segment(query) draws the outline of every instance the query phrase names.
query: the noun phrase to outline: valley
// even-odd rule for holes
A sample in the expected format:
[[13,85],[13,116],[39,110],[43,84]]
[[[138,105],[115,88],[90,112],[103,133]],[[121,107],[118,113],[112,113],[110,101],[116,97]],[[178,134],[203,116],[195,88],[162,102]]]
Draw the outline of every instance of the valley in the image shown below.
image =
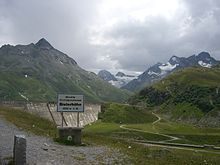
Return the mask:
[[[219,83],[220,67],[217,60],[211,57],[209,53],[205,52],[185,58],[174,56],[166,63],[158,63],[147,70],[137,77],[119,72],[115,75],[103,69],[98,75],[81,68],[74,59],[54,48],[46,39],[42,38],[36,44],[10,46],[12,45],[5,45],[0,48],[0,122],[3,132],[1,139],[12,139],[13,133],[17,132],[25,134],[30,139],[35,139],[29,146],[28,161],[32,163],[51,163],[55,160],[60,163],[69,164],[73,163],[80,164],[173,164],[220,164],[220,144],[220,100]],[[85,96],[85,112],[79,114],[79,126],[83,127],[82,136],[82,146],[72,146],[80,150],[80,154],[73,153],[66,142],[59,141],[57,130],[58,126],[77,127],[77,113],[63,113],[63,123],[61,114],[57,111],[56,98],[58,93],[80,94]],[[10,162],[11,158],[12,148],[7,148],[6,143],[0,143],[1,147],[8,149],[0,157],[2,162]],[[40,141],[40,148],[36,147],[39,154],[39,159],[45,162],[40,162],[36,159],[31,160],[33,150],[37,143],[36,139]],[[92,150],[96,150],[93,156],[88,155]],[[53,154],[43,153],[46,151],[53,151]],[[63,155],[57,159],[57,154]],[[10,145],[12,140],[7,142]],[[136,80],[140,84],[135,84]],[[102,152],[106,154],[100,156]],[[45,160],[45,156],[50,158]]]

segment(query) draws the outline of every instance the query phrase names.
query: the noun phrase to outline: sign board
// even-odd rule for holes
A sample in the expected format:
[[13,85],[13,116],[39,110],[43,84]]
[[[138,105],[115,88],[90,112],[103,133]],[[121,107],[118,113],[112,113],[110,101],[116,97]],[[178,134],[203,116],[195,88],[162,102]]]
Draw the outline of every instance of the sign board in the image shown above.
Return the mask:
[[84,112],[84,99],[83,95],[78,95],[62,94],[58,94],[57,109],[58,112]]

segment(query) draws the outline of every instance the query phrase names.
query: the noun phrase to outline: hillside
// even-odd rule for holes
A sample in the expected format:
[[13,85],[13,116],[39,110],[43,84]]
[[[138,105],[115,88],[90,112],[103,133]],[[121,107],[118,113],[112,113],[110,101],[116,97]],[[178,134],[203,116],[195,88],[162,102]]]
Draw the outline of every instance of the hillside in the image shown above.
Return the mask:
[[158,82],[152,86],[144,89],[130,99],[131,104],[144,104],[150,106],[160,106],[160,112],[166,114],[168,118],[175,120],[182,121],[186,121],[192,123],[202,124],[210,126],[219,126],[220,124],[220,74],[220,69],[219,65],[213,68],[202,68],[200,67],[184,69],[173,73],[167,77]]
[[35,44],[10,46],[12,45],[5,45],[0,48],[0,100],[20,100],[43,101],[55,101],[57,93],[85,94],[86,101],[98,102],[103,101],[116,101],[120,102],[126,100],[130,94],[129,92],[117,89],[101,79],[96,74],[84,70],[71,58],[53,47],[49,42],[44,39],[41,39]]
[[99,113],[99,119],[103,120],[102,121],[102,122],[122,124],[129,124],[146,123],[150,123],[158,119],[152,114],[148,111],[139,107],[132,106],[120,104],[110,103],[105,103],[107,104],[103,104],[101,108],[101,113]]

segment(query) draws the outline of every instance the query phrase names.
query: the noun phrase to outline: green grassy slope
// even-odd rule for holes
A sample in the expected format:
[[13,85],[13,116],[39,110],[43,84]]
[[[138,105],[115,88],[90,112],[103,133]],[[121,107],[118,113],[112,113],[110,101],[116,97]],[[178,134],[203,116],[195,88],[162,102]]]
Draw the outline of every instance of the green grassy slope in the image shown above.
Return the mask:
[[[190,68],[178,71],[172,74],[153,85],[142,90],[137,94],[130,99],[130,102],[134,104],[139,104],[141,103],[150,106],[160,106],[161,112],[169,114],[172,119],[183,120],[195,123],[202,119],[203,117],[207,117],[208,114],[217,114],[220,110],[220,67],[218,66],[214,68]],[[218,114],[214,117],[220,117]]]
[[99,115],[99,119],[100,119],[104,122],[111,122],[121,124],[142,123],[150,123],[156,120],[157,118],[148,111],[145,109],[140,108],[138,107],[126,105],[111,103],[107,103],[103,105],[102,106],[101,111],[102,111]]
[[[18,73],[14,72],[4,72],[0,71],[0,96],[1,100],[25,100],[21,95],[26,97],[32,101],[55,101],[57,93],[78,94],[84,94],[87,101],[95,102],[108,101],[114,101],[119,102],[124,101],[130,96],[130,92],[120,90],[104,82],[96,77],[92,75],[90,80],[84,80],[87,78],[83,77],[77,82],[73,79],[67,79],[60,74],[53,74],[51,79],[50,77],[44,79],[40,76],[36,75],[32,75],[26,78]],[[88,75],[85,76],[89,77]]]

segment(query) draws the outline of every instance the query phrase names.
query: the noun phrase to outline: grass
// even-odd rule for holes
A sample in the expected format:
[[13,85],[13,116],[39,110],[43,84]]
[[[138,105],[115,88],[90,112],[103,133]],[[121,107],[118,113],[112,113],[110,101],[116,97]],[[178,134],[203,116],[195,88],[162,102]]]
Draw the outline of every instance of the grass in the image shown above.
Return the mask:
[[156,120],[157,118],[148,111],[147,109],[143,109],[139,107],[132,106],[119,104],[111,103],[107,103],[103,105],[102,106],[102,111],[99,115],[99,118],[102,119],[103,122],[123,124],[127,124],[132,123],[132,124],[139,123],[150,123]]
[[213,145],[220,146],[220,129],[216,128],[199,128],[195,126],[187,124],[183,124],[165,121],[164,120],[161,122],[156,123],[154,126],[151,124],[130,124],[125,127],[151,132],[165,134],[177,137],[181,138],[179,139],[181,140],[175,141],[172,142],[179,143],[196,144],[201,145],[208,144]]
[[[140,144],[134,143],[126,136],[123,138],[114,137],[114,133],[122,133],[123,131],[118,129],[115,124],[109,123],[104,123],[98,122],[90,126],[86,126],[84,130],[83,140],[88,144],[93,145],[105,145],[113,148],[117,148],[125,154],[128,155],[129,161],[133,163],[138,165],[147,164],[156,164],[160,165],[169,164],[203,164],[206,162],[210,164],[216,164],[216,165],[220,163],[220,158],[218,154],[203,153],[191,151],[183,150],[171,149],[156,147],[148,146],[144,146]],[[98,129],[103,123],[105,126],[101,128],[102,132]],[[125,131],[124,133],[130,136],[132,132],[129,133]]]
[[194,68],[189,68],[177,71],[173,73],[169,76],[155,84],[154,85],[155,88],[162,90],[166,90],[167,85],[168,86],[172,86],[175,83],[186,85],[197,85],[205,87],[218,87],[220,82],[220,76],[219,78],[220,72],[220,67],[212,68],[208,68],[192,67]]
[[[91,102],[97,103],[105,101],[109,101],[122,102],[126,101],[131,94],[132,93],[125,90],[119,89],[110,85],[106,82],[97,77],[97,75],[87,72],[83,70],[75,70],[72,68],[65,68],[64,71],[60,72],[62,70],[51,70],[51,74],[47,74],[47,72],[43,72],[41,66],[37,66],[37,68],[33,69],[36,65],[35,62],[33,68],[23,69],[19,67],[15,69],[15,68],[6,71],[0,70],[0,100],[26,100],[21,97],[19,93],[25,96],[32,101],[52,101],[56,100],[56,93],[72,93],[81,94],[85,95],[86,101]],[[64,73],[66,72],[73,78],[68,78]],[[35,70],[28,73],[28,69]],[[23,76],[27,73],[28,77]]]
[[0,115],[2,116],[8,121],[12,123],[17,126],[17,127],[26,131],[29,132],[33,133],[37,135],[44,136],[48,136],[53,138],[56,137],[56,133],[57,133],[56,127],[52,122],[48,120],[35,115],[29,113],[23,110],[8,108],[4,107],[0,107]]

